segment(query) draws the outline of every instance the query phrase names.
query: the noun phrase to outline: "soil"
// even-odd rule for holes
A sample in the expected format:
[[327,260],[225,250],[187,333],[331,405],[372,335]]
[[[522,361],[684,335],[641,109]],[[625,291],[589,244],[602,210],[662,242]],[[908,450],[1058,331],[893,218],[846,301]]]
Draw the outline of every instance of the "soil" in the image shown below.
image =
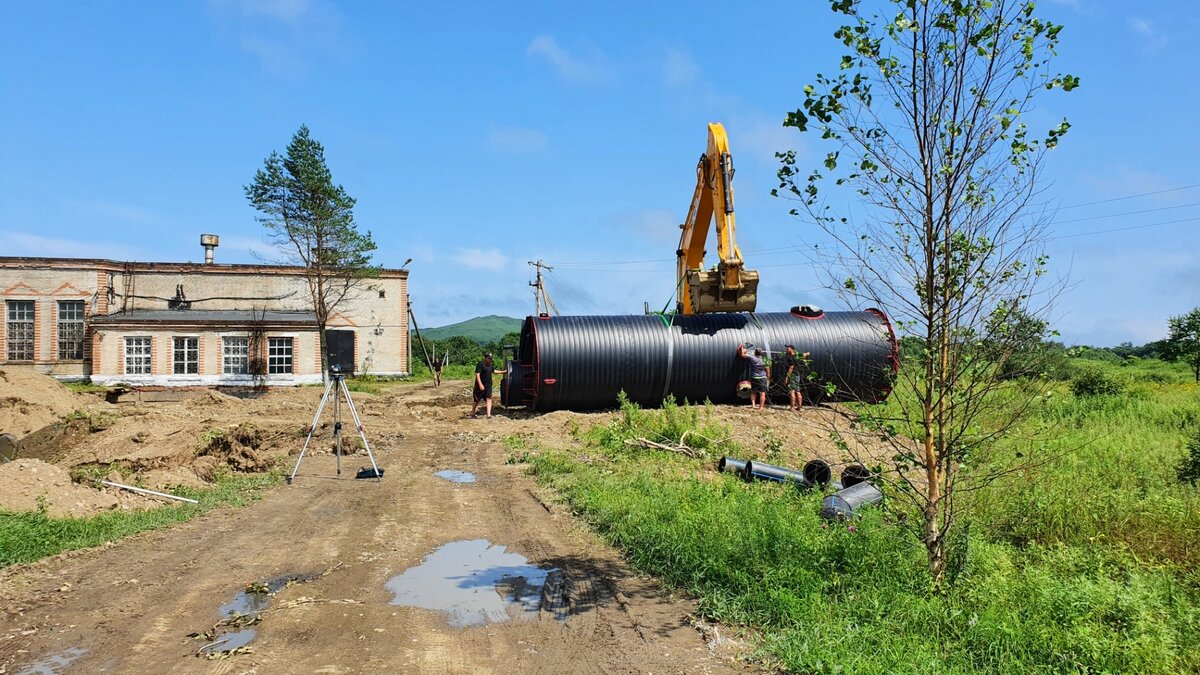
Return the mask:
[[19,438],[56,421],[76,410],[84,408],[93,403],[100,405],[94,398],[74,393],[54,379],[28,369],[16,368],[0,368],[0,433],[9,433]]
[[[340,476],[330,449],[330,415],[326,412],[293,484],[269,490],[263,500],[239,509],[221,509],[184,524],[0,571],[0,674],[65,659],[76,672],[501,672],[714,673],[751,671],[752,646],[733,630],[697,621],[694,603],[633,572],[616,551],[602,542],[508,458],[503,439],[520,435],[533,447],[577,447],[574,431],[611,420],[614,412],[537,414],[497,409],[494,419],[469,419],[469,382],[394,385],[378,395],[353,394],[373,451],[386,473],[382,481],[354,479],[357,470],[371,466],[362,450],[343,458]],[[60,422],[23,440],[17,474],[28,484],[29,466],[55,478],[46,500],[53,505],[91,489],[61,482],[71,467],[119,469],[127,481],[160,488],[209,480],[218,470],[257,471],[294,464],[322,390],[307,386],[244,399],[214,393],[182,402],[118,404],[103,410],[107,417]],[[441,611],[394,605],[386,584],[449,542],[482,539],[524,557],[531,565],[560,571],[535,617],[457,629]],[[836,409],[768,410],[716,406],[713,413],[730,424],[750,456],[794,467],[817,455],[838,466],[848,461],[829,439],[830,425],[846,425]],[[278,591],[245,651],[212,661],[195,655],[208,641],[189,637],[212,629],[220,607],[254,582],[307,573],[319,576]],[[443,469],[471,472],[478,481],[458,484],[434,475]]]

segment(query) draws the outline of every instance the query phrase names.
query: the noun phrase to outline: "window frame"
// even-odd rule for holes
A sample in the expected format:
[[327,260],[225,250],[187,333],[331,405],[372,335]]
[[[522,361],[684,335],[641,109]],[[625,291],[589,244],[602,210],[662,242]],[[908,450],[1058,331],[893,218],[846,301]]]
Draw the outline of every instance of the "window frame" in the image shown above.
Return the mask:
[[[10,362],[34,362],[36,355],[36,319],[37,315],[36,300],[6,300],[5,305],[6,338],[5,359]],[[24,318],[23,313],[18,310],[29,309],[28,318]],[[17,352],[18,346],[25,347]]]
[[[57,355],[59,361],[79,361],[84,360],[85,326],[86,306],[84,300],[58,300],[57,305]],[[72,309],[71,315],[64,317],[64,309]]]
[[[250,375],[251,353],[251,338],[246,336],[229,335],[231,336],[222,336],[222,374],[237,375]],[[231,349],[235,340],[241,343],[240,353],[231,353]],[[241,360],[242,364],[240,368],[231,368],[231,363],[236,363],[237,358]]]
[[[153,375],[153,336],[129,335],[123,338],[124,373],[128,375]],[[137,346],[137,350],[131,351],[131,347]]]
[[[295,374],[295,339],[290,336],[279,336],[275,337],[268,337],[267,370],[267,375],[288,375]],[[283,350],[286,343],[286,354]]]
[[199,338],[195,336],[172,336],[172,375],[199,375]]

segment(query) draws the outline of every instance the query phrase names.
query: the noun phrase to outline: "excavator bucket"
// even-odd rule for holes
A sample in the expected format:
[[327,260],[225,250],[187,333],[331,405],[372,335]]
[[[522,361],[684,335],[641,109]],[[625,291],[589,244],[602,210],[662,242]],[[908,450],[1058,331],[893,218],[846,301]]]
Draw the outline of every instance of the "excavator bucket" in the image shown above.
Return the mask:
[[732,288],[722,288],[722,272],[715,271],[690,271],[687,276],[692,308],[695,313],[726,312],[754,312],[757,302],[757,288],[759,281],[759,275],[756,271],[744,270],[740,272],[740,287]]

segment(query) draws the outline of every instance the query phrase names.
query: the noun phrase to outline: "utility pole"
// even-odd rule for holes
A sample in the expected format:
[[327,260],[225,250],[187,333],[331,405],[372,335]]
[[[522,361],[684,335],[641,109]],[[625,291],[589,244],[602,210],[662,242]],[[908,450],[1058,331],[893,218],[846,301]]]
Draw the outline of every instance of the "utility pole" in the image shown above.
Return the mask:
[[[547,265],[540,259],[536,261],[528,261],[528,264],[536,269],[536,281],[528,283],[532,287],[534,287],[535,301],[535,317],[544,313],[548,314],[552,311],[555,316],[559,316],[559,312],[545,289],[542,270],[552,271],[553,267]],[[544,306],[545,312],[542,311]]]

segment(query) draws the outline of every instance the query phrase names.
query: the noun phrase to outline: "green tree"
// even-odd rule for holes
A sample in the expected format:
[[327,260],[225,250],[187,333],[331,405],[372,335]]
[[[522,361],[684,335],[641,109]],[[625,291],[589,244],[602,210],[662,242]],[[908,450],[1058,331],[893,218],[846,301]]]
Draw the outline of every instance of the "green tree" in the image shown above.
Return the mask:
[[359,232],[352,213],[356,202],[341,185],[336,185],[326,164],[323,146],[310,136],[309,128],[302,125],[292,138],[283,157],[273,151],[244,190],[251,204],[261,215],[257,218],[268,230],[268,240],[283,256],[279,263],[303,266],[318,330],[323,378],[327,373],[326,328],[329,317],[370,278],[378,276],[379,268],[371,264],[371,254],[377,247],[369,232]]
[[1200,306],[1183,315],[1168,318],[1168,336],[1161,347],[1167,358],[1174,361],[1183,361],[1193,367],[1196,381],[1200,383]]
[[[946,576],[948,537],[962,506],[957,491],[987,485],[1005,472],[992,448],[996,439],[1028,410],[1029,400],[1008,403],[993,393],[1003,385],[1007,360],[1038,340],[1054,289],[1041,287],[1047,264],[1041,246],[1047,218],[1031,209],[1043,157],[1070,128],[1065,119],[1038,139],[1022,121],[1039,91],[1076,88],[1079,79],[1048,70],[1062,27],[1036,18],[1034,2],[1007,0],[876,0],[832,0],[831,9],[844,17],[834,36],[845,48],[834,75],[817,75],[815,85],[805,86],[803,106],[786,117],[785,126],[816,133],[828,145],[821,168],[801,171],[795,152],[781,153],[779,193],[799,203],[792,213],[812,220],[836,246],[818,251],[831,283],[849,304],[888,309],[898,333],[921,338],[919,358],[901,368],[896,385],[902,409],[899,418],[860,417],[874,438],[893,443],[896,457],[882,475],[919,512],[930,574],[938,588]],[[988,359],[978,358],[980,345],[987,345]]]

